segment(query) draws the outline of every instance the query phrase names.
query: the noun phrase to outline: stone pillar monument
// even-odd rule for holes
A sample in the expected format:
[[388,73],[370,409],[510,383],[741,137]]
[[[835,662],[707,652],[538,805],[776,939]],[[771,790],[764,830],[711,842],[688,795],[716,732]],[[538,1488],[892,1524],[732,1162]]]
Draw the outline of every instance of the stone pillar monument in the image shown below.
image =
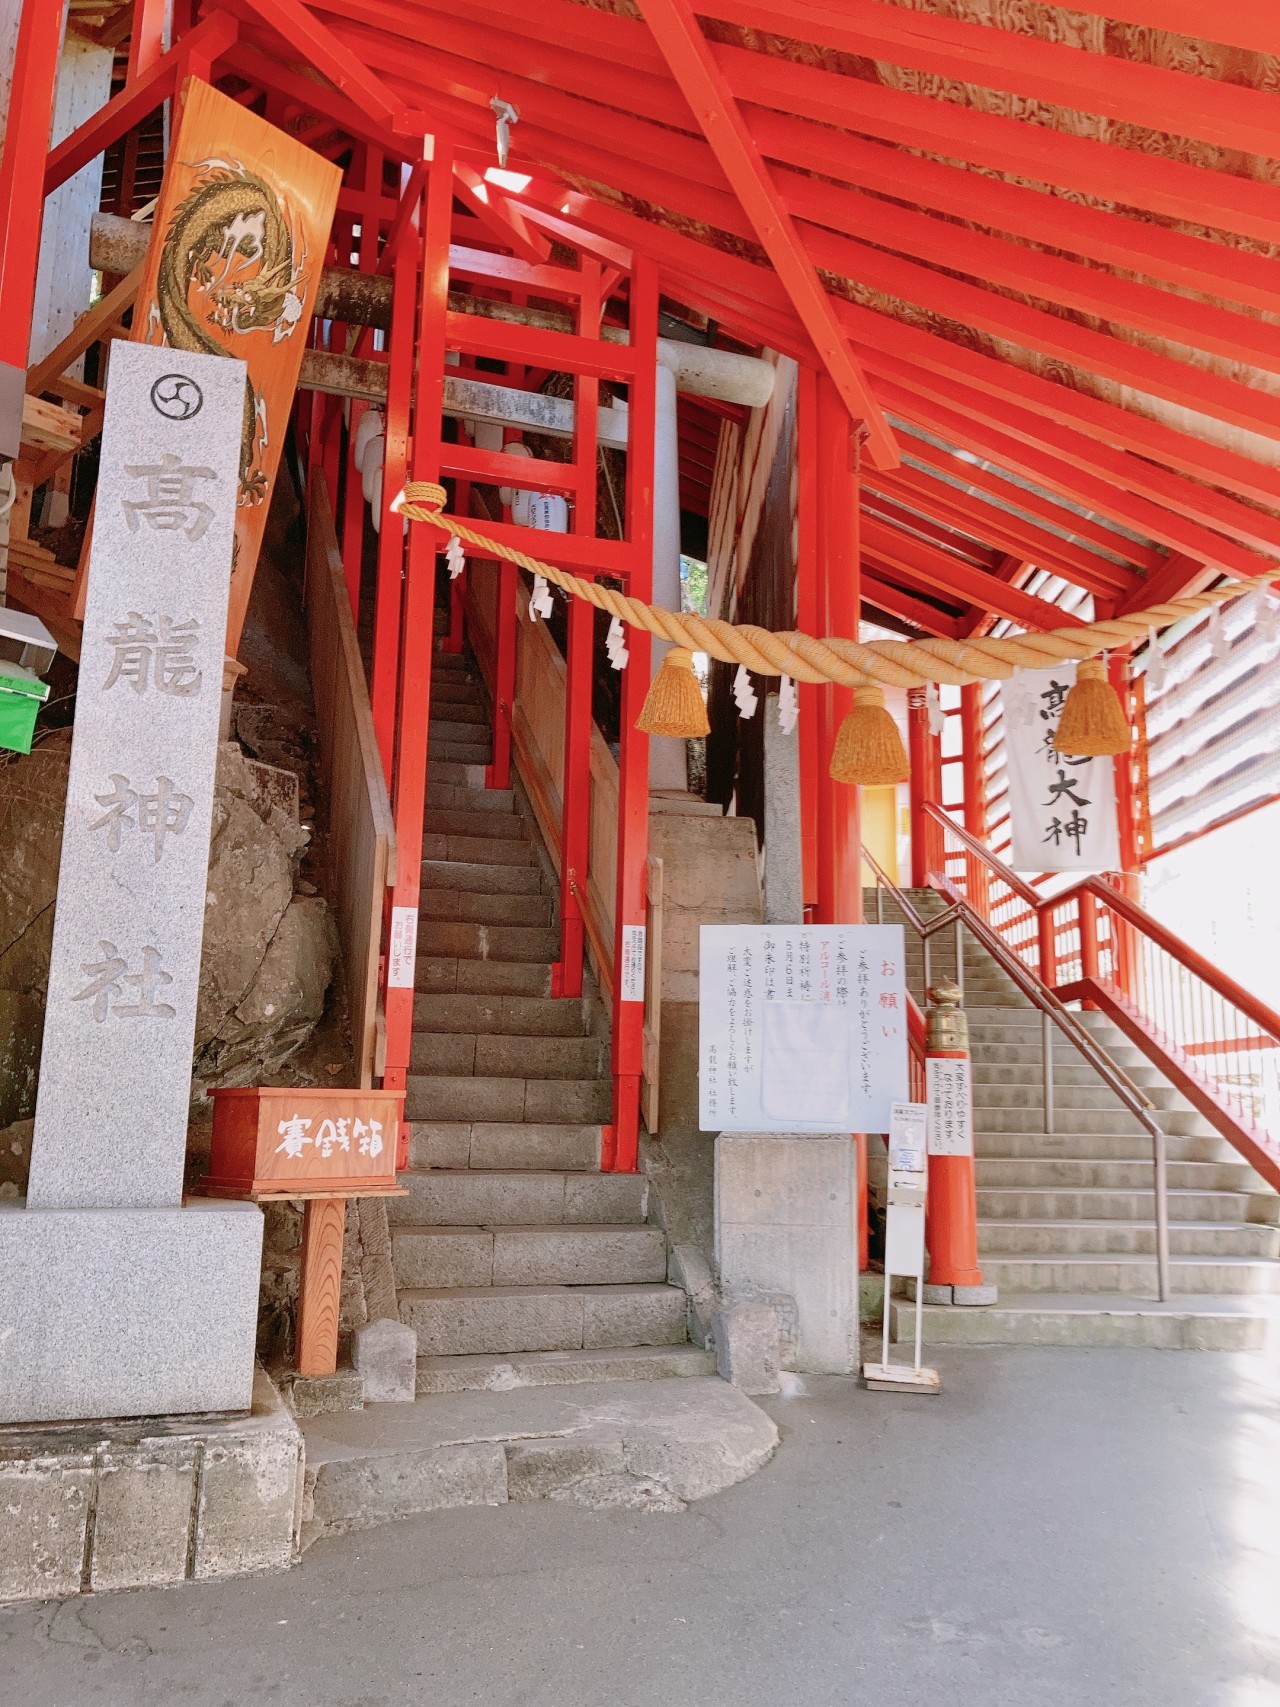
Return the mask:
[[28,1199],[0,1210],[0,1423],[242,1409],[250,1405],[262,1226],[260,1210],[249,1204],[181,1203],[203,926],[226,619],[245,406],[244,363],[133,344],[113,348],[104,426]]

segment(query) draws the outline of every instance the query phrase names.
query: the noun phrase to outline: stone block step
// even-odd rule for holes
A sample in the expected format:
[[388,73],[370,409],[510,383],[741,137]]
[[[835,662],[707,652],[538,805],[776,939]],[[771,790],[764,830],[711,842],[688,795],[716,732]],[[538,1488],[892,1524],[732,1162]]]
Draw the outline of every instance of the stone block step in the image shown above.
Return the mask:
[[[1084,1160],[1152,1162],[1152,1143],[1146,1130],[1134,1134],[1116,1135],[1068,1133],[984,1133],[975,1137],[975,1149],[979,1158],[993,1157],[1038,1159],[1061,1156]],[[1170,1161],[1229,1163],[1238,1160],[1236,1153],[1222,1138],[1166,1135],[1166,1149]]]
[[479,791],[485,788],[484,765],[463,763],[445,759],[436,751],[432,750],[429,755],[427,774],[428,787],[439,784],[471,788]]
[[481,771],[491,762],[492,754],[491,745],[487,742],[475,742],[432,740],[430,750],[440,760],[451,765],[466,767],[478,767]]
[[[1073,1119],[1076,1111],[1095,1112],[1100,1109],[1130,1113],[1115,1091],[1095,1077],[1091,1083],[1074,1083],[1055,1074],[1053,1094],[1054,1107],[1062,1112],[1064,1123]],[[1043,1083],[1001,1084],[975,1073],[973,1081],[973,1102],[975,1111],[1014,1108],[1043,1107]]]
[[[986,1187],[979,1183],[977,1194],[978,1218],[1022,1221],[1110,1219],[1151,1223],[1154,1213],[1154,1192],[1146,1190]],[[1219,1191],[1169,1190],[1169,1221],[1226,1222],[1252,1222],[1275,1225],[1280,1216],[1280,1201],[1272,1194]]]
[[[422,885],[425,890],[467,892],[488,895],[496,894],[535,895],[543,893],[544,883],[541,870],[533,865],[490,864],[447,860],[425,860],[422,866]],[[423,905],[429,909],[432,903],[428,900]]]
[[[1029,1256],[1058,1253],[1069,1255],[1154,1255],[1157,1244],[1152,1222],[1097,1219],[1026,1221],[981,1220],[978,1224],[978,1245],[984,1265],[988,1257]],[[1170,1252],[1173,1257],[1232,1257],[1262,1259],[1280,1259],[1280,1228],[1254,1223],[1172,1221],[1169,1232]]]
[[475,743],[488,739],[488,729],[480,730],[474,720],[454,720],[449,717],[439,717],[431,715],[428,725],[428,742],[430,747],[436,744]]
[[608,1121],[612,1110],[612,1089],[609,1080],[525,1079],[487,1076],[410,1074],[405,1113],[408,1120],[510,1122],[515,1121],[589,1123]]
[[[1159,1293],[1155,1256],[1057,1253],[1032,1256],[982,1257],[983,1281],[997,1286],[1001,1292],[1086,1293],[1102,1292],[1155,1298]],[[1269,1294],[1280,1290],[1280,1262],[1234,1257],[1171,1257],[1170,1277],[1174,1295],[1226,1295]]]
[[545,1226],[566,1223],[641,1224],[645,1219],[647,1196],[645,1179],[637,1174],[519,1171],[441,1170],[408,1171],[400,1176],[408,1195],[387,1199],[388,1220],[395,1225],[450,1226],[470,1227],[496,1225]]
[[425,1356],[418,1359],[417,1391],[419,1396],[460,1391],[508,1391],[515,1388],[605,1382],[629,1382],[715,1375],[715,1354],[687,1344],[622,1348],[601,1348],[516,1354],[506,1357],[489,1355]]
[[[1027,1051],[1027,1059],[994,1060],[974,1052],[971,1073],[975,1098],[982,1096],[983,1100],[994,1100],[986,1096],[987,1089],[1007,1087],[1020,1090],[1039,1102],[1043,1093],[1043,1066],[1038,1048],[1034,1053]],[[1083,1087],[1109,1089],[1096,1071],[1081,1059],[1074,1050],[1054,1051],[1053,1082],[1055,1094],[1066,1087]]]
[[[435,887],[423,890],[420,909],[420,920],[458,921],[472,923],[512,925],[543,929],[551,927],[555,906],[552,896],[544,894],[501,893],[491,894],[471,890],[461,891]],[[532,868],[512,867],[507,869],[523,872]]]
[[419,925],[418,954],[430,956],[550,964],[559,950],[559,934],[553,928],[492,925],[477,922],[437,920],[428,917]]
[[471,678],[452,671],[441,671],[439,657],[433,663],[431,691],[430,695],[432,707],[464,703],[482,704],[481,696],[478,688]]
[[416,1330],[421,1354],[443,1356],[679,1344],[687,1339],[685,1294],[680,1288],[657,1283],[628,1285],[486,1287],[408,1290],[400,1294],[400,1317]]
[[419,993],[504,994],[538,997],[550,995],[551,971],[549,964],[491,961],[436,955],[420,954],[416,964],[416,987]]
[[563,1037],[539,1036],[536,1041],[524,1036],[414,1031],[410,1070],[413,1074],[568,1080],[588,1080],[604,1074],[608,1061],[608,1047],[601,1039],[589,1036]]
[[452,836],[430,833],[423,836],[423,861],[446,861],[473,864],[497,864],[519,866],[537,865],[537,855],[531,842],[491,836]]
[[518,995],[464,995],[446,994],[417,994],[414,1004],[414,1029],[433,1033],[448,1032],[529,1037],[583,1038],[587,1026],[583,1001],[578,998],[523,997]]
[[[1033,1189],[1064,1188],[1070,1191],[1096,1189],[1127,1191],[1149,1189],[1153,1176],[1152,1161],[1100,1161],[1070,1157],[1040,1156],[1033,1160],[1024,1158],[984,1157],[977,1166],[979,1186]],[[1248,1190],[1252,1183],[1251,1170],[1243,1163],[1170,1162],[1168,1166],[1168,1184],[1171,1189],[1207,1192]]]
[[629,1224],[568,1224],[552,1226],[434,1227],[398,1227],[393,1234],[393,1254],[397,1286],[401,1289],[599,1285],[666,1282],[667,1240],[661,1227]]
[[513,790],[470,786],[459,783],[435,782],[428,785],[425,805],[430,809],[474,811],[506,815],[516,810]]
[[[997,1306],[972,1308],[924,1305],[922,1335],[924,1344],[1122,1347],[1240,1351],[1260,1349],[1267,1341],[1268,1320],[1261,1310],[1237,1298],[1197,1298],[1193,1304],[1176,1298],[1163,1305],[1118,1295],[1061,1294],[1051,1301],[1038,1294],[1004,1294]],[[909,1343],[914,1335],[916,1304],[904,1300],[891,1306],[891,1327],[896,1341]]]
[[427,807],[424,819],[424,830],[430,834],[473,836],[522,841],[529,841],[529,831],[524,819],[514,812],[501,813],[494,811],[449,808],[443,809]]
[[489,714],[478,694],[459,683],[451,681],[439,684],[439,692],[433,688],[430,709],[432,726],[483,725],[487,727],[490,721]]
[[602,1159],[602,1125],[519,1122],[440,1122],[418,1121],[411,1123],[410,1164],[412,1168],[598,1172]]

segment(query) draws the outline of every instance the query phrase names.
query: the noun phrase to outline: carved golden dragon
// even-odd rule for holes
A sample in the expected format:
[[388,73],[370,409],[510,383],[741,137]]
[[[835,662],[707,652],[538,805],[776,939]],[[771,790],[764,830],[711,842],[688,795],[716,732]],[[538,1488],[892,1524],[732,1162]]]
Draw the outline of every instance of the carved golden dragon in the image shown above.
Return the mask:
[[[293,240],[277,194],[266,182],[237,165],[222,161],[201,162],[204,175],[176,210],[165,238],[158,267],[155,309],[167,343],[176,349],[222,356],[231,353],[226,337],[216,338],[205,326],[213,326],[234,337],[270,330],[273,343],[289,336],[302,314],[301,269],[295,262]],[[260,503],[267,495],[267,481],[259,466],[268,435],[265,401],[247,379],[241,443],[240,502]]]

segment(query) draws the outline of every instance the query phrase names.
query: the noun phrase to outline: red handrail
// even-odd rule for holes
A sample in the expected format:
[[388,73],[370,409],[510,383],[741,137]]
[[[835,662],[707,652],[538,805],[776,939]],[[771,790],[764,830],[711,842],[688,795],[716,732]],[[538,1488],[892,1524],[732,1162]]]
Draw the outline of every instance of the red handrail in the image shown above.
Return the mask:
[[995,875],[1032,907],[1038,911],[1045,898],[996,857],[985,845],[934,803],[926,801],[922,803],[924,812],[951,833],[971,852],[983,860]]

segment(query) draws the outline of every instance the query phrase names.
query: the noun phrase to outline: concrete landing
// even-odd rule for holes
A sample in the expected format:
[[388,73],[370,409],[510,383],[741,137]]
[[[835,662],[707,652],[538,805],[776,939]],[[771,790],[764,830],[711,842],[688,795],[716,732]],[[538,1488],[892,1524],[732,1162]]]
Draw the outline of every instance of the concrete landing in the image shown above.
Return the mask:
[[530,1500],[559,1500],[593,1509],[678,1511],[753,1474],[772,1456],[780,1436],[770,1416],[738,1391],[715,1377],[682,1379],[437,1394],[406,1404],[370,1405],[362,1412],[321,1416],[301,1423],[307,1449],[302,1542],[429,1511]]

